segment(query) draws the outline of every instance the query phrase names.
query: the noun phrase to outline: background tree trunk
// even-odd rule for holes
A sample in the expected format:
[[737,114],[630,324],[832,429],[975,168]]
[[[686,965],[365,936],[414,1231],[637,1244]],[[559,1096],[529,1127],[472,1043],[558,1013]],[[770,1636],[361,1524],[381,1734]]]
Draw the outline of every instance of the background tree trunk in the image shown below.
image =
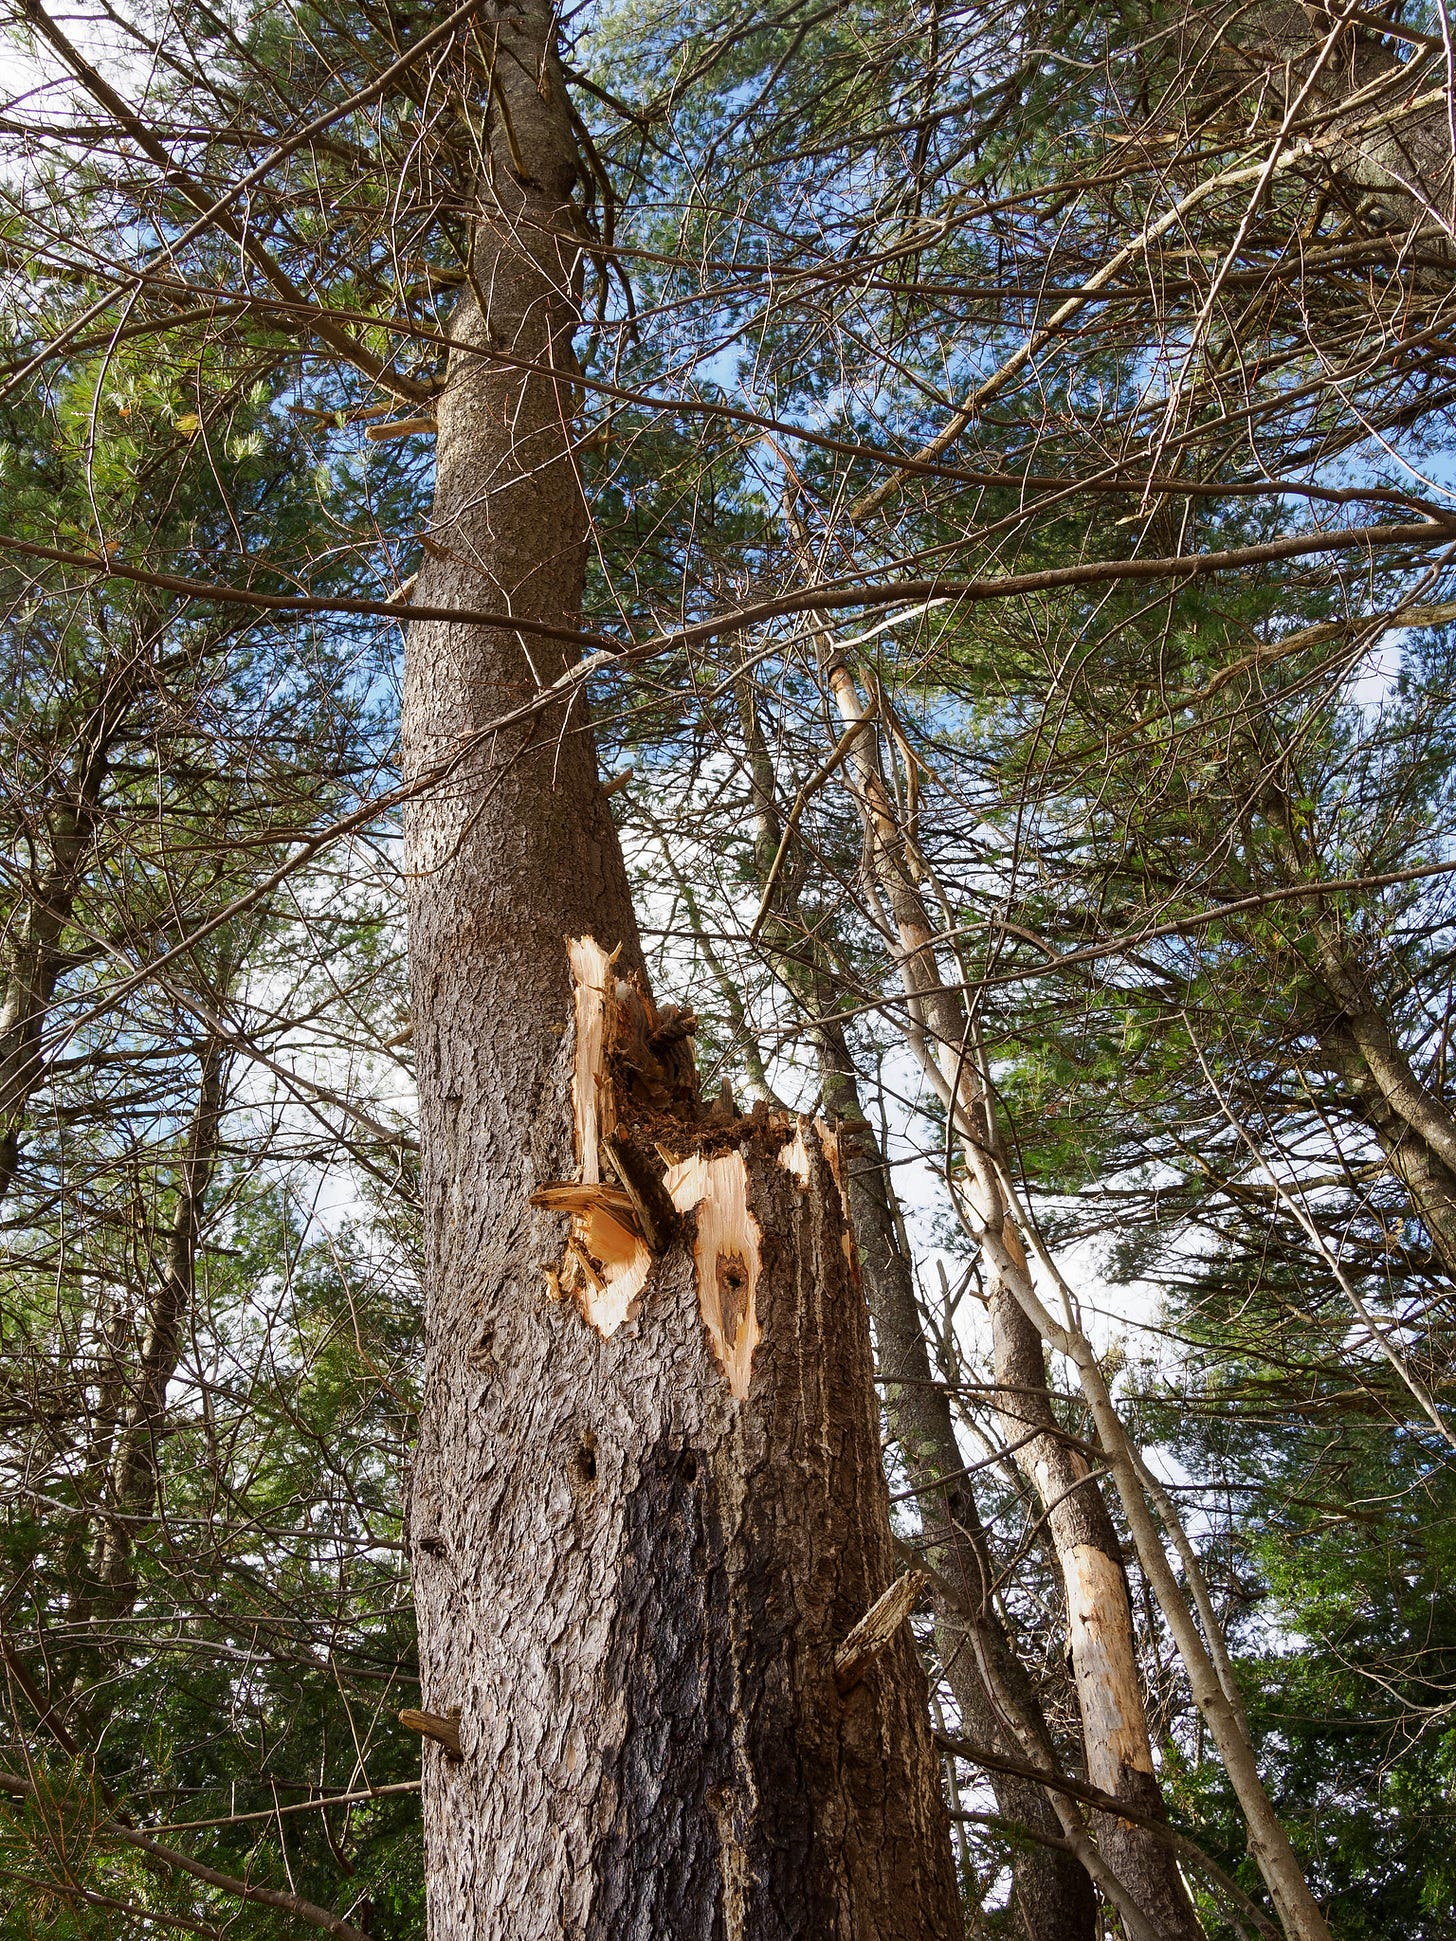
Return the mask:
[[[757,1119],[705,1118],[672,1031],[583,1066],[592,1005],[650,1029],[664,1024],[651,1009],[618,842],[579,701],[489,727],[577,658],[587,516],[570,452],[579,223],[570,200],[577,166],[552,14],[540,4],[481,18],[491,77],[485,178],[467,295],[439,419],[437,497],[419,598],[430,603],[507,610],[561,629],[562,639],[462,624],[417,624],[410,632],[404,715],[409,768],[416,775],[458,757],[448,782],[421,793],[406,815],[414,1021],[421,1107],[428,1346],[423,1427],[410,1500],[424,1706],[444,1717],[458,1710],[461,1759],[428,1742],[425,1751],[425,1829],[433,1937],[941,1936],[960,1932],[937,1769],[913,1643],[903,1628],[858,1687],[841,1697],[832,1674],[835,1647],[894,1576],[872,1389],[867,1318],[853,1278],[838,1192],[818,1139]],[[560,1212],[573,1191],[642,1247],[626,1194],[602,1183],[612,1116],[659,1205],[665,1162],[725,1164],[747,1190],[739,1236],[756,1232],[755,1265],[720,1239],[703,1262],[692,1213],[656,1234],[646,1280],[621,1318],[595,1303],[605,1244],[575,1214],[564,1259]],[[574,995],[567,939],[594,939],[617,956],[595,996],[579,972]],[[501,371],[488,361],[492,346],[561,375]],[[735,1395],[709,1329],[714,1326],[746,1398]],[[702,1253],[713,1201],[698,1209]]]
[[[1094,1478],[1062,1440],[1050,1408],[1042,1343],[1035,1327],[992,1274],[992,1304],[999,1408],[1018,1462],[1041,1501],[1067,1590],[1069,1646],[1081,1709],[1088,1776],[1095,1785],[1158,1818],[1165,1812],[1156,1777],[1137,1662],[1136,1635],[1115,1528]],[[943,981],[935,955],[934,928],[915,874],[915,864],[875,759],[873,730],[866,730],[851,755],[864,824],[867,874],[880,893],[911,1016],[907,1034],[969,1146],[984,1145],[989,1131],[975,1053],[962,996]],[[1099,1838],[1113,1872],[1155,1929],[1170,1941],[1193,1941],[1201,1932],[1174,1857],[1151,1829],[1129,1822],[1108,1823],[1104,1816]],[[845,658],[827,640],[820,653],[844,724],[865,718],[864,704]],[[1020,1241],[1007,1210],[980,1209],[1020,1252]],[[1028,1445],[1028,1414],[1045,1432]]]
[[[1063,1436],[1052,1408],[1042,1339],[1011,1290],[992,1275],[991,1296],[998,1412],[1009,1444],[1048,1521],[1065,1584],[1070,1651],[1082,1716],[1088,1778],[1095,1786],[1159,1820],[1166,1816],[1155,1771],[1136,1651],[1136,1636],[1124,1562],[1111,1514],[1085,1458]],[[1166,1941],[1197,1941],[1202,1932],[1170,1850],[1146,1826],[1100,1814],[1098,1839],[1113,1869]]]
[[[764,936],[775,952],[777,974],[796,995],[809,1016],[825,1108],[842,1130],[844,1190],[875,1337],[876,1359],[892,1433],[915,1493],[923,1531],[921,1553],[937,1575],[932,1589],[940,1662],[967,1731],[977,1743],[1014,1761],[1026,1756],[1008,1712],[1030,1727],[1042,1756],[1055,1767],[1055,1753],[1038,1698],[990,1591],[996,1575],[971,1478],[966,1476],[947,1395],[934,1378],[908,1259],[901,1247],[884,1159],[863,1111],[855,1066],[838,1013],[846,1002],[819,940],[804,922],[793,890],[794,864],[781,868],[776,892],[770,880],[783,838],[772,759],[765,741],[751,680],[745,675],[737,689],[754,805],[757,890],[768,899]],[[1074,1854],[1061,1850],[1059,1818],[1045,1789],[1023,1778],[991,1771],[987,1775],[1000,1814],[1042,1838],[1018,1849],[1013,1860],[1017,1912],[1026,1941],[1091,1941],[1098,1911],[1090,1878]]]
[[[926,1557],[956,1596],[934,1598],[945,1673],[972,1739],[1013,1760],[1026,1755],[1007,1716],[1008,1702],[1032,1726],[1044,1757],[1057,1763],[1040,1702],[991,1596],[995,1573],[971,1478],[966,1477],[947,1396],[934,1378],[907,1262],[898,1249],[877,1152],[849,1161],[847,1190],[877,1337],[878,1358],[892,1429],[917,1493]],[[1096,1896],[1079,1859],[1049,1844],[1021,1849],[1014,1858],[1016,1892],[1028,1941],[1082,1941],[1096,1931]],[[1044,1788],[1006,1774],[987,1774],[1001,1814],[1049,1841],[1060,1839],[1060,1822]]]
[[203,1233],[207,1199],[218,1157],[228,1061],[224,1046],[215,1038],[206,1045],[200,1062],[198,1092],[177,1180],[175,1205],[144,1326],[139,1364],[111,1463],[108,1494],[114,1513],[97,1542],[95,1615],[116,1616],[131,1608],[136,1598],[135,1548],[138,1522],[151,1516],[158,1504],[159,1448],[165,1432],[168,1387],[178,1369],[187,1315],[194,1299],[198,1249]]

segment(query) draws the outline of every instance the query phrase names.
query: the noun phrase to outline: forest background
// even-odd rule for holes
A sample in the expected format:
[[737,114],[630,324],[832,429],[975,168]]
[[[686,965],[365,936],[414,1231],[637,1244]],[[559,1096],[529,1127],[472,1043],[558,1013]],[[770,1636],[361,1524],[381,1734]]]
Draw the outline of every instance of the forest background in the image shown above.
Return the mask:
[[[917,1614],[968,1934],[1026,1934],[1067,1823],[1105,1793],[1055,1509],[1028,1449],[1098,1481],[1128,1564],[1136,1673],[1183,1886],[1207,1935],[1279,1930],[1147,1541],[1153,1531],[1244,1714],[1260,1775],[1334,1933],[1417,1941],[1451,1933],[1456,1728],[1453,949],[1453,37],[1444,5],[800,3],[766,12],[624,0],[562,14],[585,236],[575,454],[592,520],[584,652],[567,686],[589,702],[659,993],[692,1009],[705,1090],[839,1123],[878,1354],[886,1464],[900,1555],[933,1573]],[[99,4],[66,18],[27,0],[11,14],[0,132],[3,995],[0,999],[0,1615],[6,1696],[0,1933],[423,1935],[417,1666],[404,1504],[422,1368],[418,1180],[401,859],[400,666],[415,576],[431,553],[434,415],[492,97],[476,7]],[[1060,1789],[998,1790],[967,1637],[1034,1698]],[[1051,1375],[1027,1379],[987,1179],[1033,1259]],[[985,1575],[969,1597],[944,1516]]]

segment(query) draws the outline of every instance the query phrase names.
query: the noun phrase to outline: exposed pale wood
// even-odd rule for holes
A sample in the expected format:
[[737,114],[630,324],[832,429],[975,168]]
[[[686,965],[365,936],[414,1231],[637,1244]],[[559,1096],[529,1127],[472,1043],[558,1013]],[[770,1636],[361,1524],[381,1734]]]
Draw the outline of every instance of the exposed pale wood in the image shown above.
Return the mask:
[[[840,1134],[838,1128],[821,1119],[815,1119],[816,1133],[843,1205],[848,1207],[849,1203],[844,1173]],[[847,1219],[841,1233],[841,1248],[857,1286],[859,1282],[859,1271],[852,1230]]]
[[570,1214],[572,1225],[560,1268],[547,1270],[551,1291],[572,1294],[584,1318],[606,1338],[634,1316],[651,1268],[653,1253],[644,1236],[652,1224],[638,1215],[638,1195],[602,1181],[600,1154],[611,1143],[620,1108],[613,1062],[624,1036],[623,1013],[643,1009],[635,984],[616,976],[616,958],[588,935],[566,940],[574,988],[573,1110],[578,1181],[547,1183],[528,1196],[532,1205]]
[[807,1187],[810,1175],[810,1162],[808,1150],[804,1140],[802,1123],[795,1128],[792,1138],[783,1147],[779,1154],[777,1163],[783,1168],[801,1189]]
[[458,1708],[443,1716],[410,1708],[402,1708],[397,1715],[399,1722],[407,1729],[440,1745],[448,1757],[455,1761],[461,1761],[463,1757],[459,1734],[460,1714]]
[[1111,1793],[1114,1785],[1126,1788],[1125,1771],[1154,1772],[1131,1632],[1124,1615],[1127,1593],[1123,1572],[1115,1559],[1093,1543],[1070,1544],[1062,1558],[1067,1589],[1070,1644],[1085,1735],[1089,1778]]
[[574,987],[575,1039],[573,1090],[577,1158],[581,1181],[592,1183],[600,1178],[598,1151],[600,1140],[615,1129],[615,1109],[606,1065],[614,988],[613,959],[591,936],[567,940]]
[[748,1171],[742,1152],[736,1150],[709,1156],[695,1154],[669,1169],[665,1183],[677,1210],[683,1214],[696,1211],[694,1257],[700,1308],[709,1339],[734,1396],[741,1401],[748,1395],[753,1353],[762,1337],[757,1310],[757,1289],[761,1269],[760,1228],[748,1204]]
[[909,1570],[882,1594],[853,1628],[835,1653],[833,1663],[835,1683],[841,1695],[846,1695],[864,1678],[876,1658],[886,1649],[914,1608],[927,1581],[926,1575],[918,1570]]
[[653,1256],[640,1236],[598,1204],[573,1217],[572,1258],[586,1270],[575,1282],[563,1271],[562,1283],[566,1291],[575,1293],[584,1318],[604,1337],[609,1337],[637,1312],[638,1298],[646,1284]]
[[586,1213],[596,1209],[605,1211],[622,1225],[630,1228],[636,1217],[633,1199],[626,1191],[602,1183],[564,1182],[551,1182],[538,1188],[528,1196],[531,1205],[557,1211],[572,1213]]

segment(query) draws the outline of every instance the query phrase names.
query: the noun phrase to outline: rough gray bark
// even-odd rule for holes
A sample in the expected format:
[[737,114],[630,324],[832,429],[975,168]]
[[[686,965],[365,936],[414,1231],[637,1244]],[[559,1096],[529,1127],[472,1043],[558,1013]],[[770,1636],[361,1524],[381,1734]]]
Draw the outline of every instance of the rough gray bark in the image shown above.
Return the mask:
[[[928,1937],[959,1933],[946,1821],[914,1644],[904,1630],[845,1698],[833,1685],[832,1651],[894,1576],[871,1381],[869,1336],[829,1164],[811,1137],[795,1180],[783,1165],[783,1127],[707,1117],[663,1036],[623,1051],[610,1076],[635,1167],[738,1152],[761,1242],[756,1345],[745,1400],[734,1396],[708,1337],[690,1214],[655,1256],[634,1312],[606,1339],[560,1291],[563,1242],[561,1182],[605,1199],[603,1154],[576,1149],[574,994],[566,939],[595,937],[650,1020],[626,877],[580,705],[560,702],[496,728],[576,659],[587,526],[569,447],[579,234],[571,200],[577,165],[550,10],[534,1],[480,16],[492,86],[471,279],[438,412],[437,493],[420,600],[500,609],[560,628],[564,641],[466,625],[415,624],[408,639],[404,744],[411,774],[457,759],[450,780],[420,793],[406,814],[410,935],[425,1207],[427,1371],[410,1515],[425,1709],[459,1718],[461,1760],[426,1744],[424,1809],[432,1941],[659,1938]],[[738,1283],[721,1253],[715,1299],[731,1346],[752,1323],[726,1309]],[[553,368],[555,379],[491,366],[492,345]]]

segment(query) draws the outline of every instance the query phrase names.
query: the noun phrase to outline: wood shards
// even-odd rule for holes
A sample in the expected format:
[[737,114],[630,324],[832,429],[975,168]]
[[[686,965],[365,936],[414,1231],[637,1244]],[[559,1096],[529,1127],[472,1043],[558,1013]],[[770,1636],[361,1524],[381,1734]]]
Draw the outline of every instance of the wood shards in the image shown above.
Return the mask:
[[598,1152],[601,1138],[614,1130],[616,1121],[614,1090],[611,1083],[608,1056],[614,1009],[614,952],[611,956],[591,937],[567,940],[574,985],[575,1039],[573,1094],[577,1162],[581,1181],[592,1184],[600,1179]]
[[598,1203],[573,1216],[572,1229],[560,1275],[563,1292],[574,1295],[585,1318],[606,1338],[634,1316],[653,1261],[644,1240]]
[[663,1254],[677,1235],[680,1225],[678,1213],[652,1160],[635,1150],[629,1142],[616,1136],[607,1136],[601,1142],[601,1154],[617,1179],[632,1210],[638,1231],[654,1255]]
[[569,1214],[572,1224],[561,1266],[552,1273],[556,1290],[574,1297],[585,1319],[607,1338],[635,1314],[655,1256],[667,1249],[677,1230],[677,1214],[657,1174],[622,1129],[624,1121],[646,1115],[693,1111],[697,1095],[691,1048],[693,1017],[671,1009],[658,1013],[637,974],[618,974],[617,956],[589,936],[566,939],[574,990],[573,1110],[577,1181],[548,1183],[531,1195],[532,1204]]
[[[617,972],[617,956],[589,937],[567,939],[574,989],[573,1113],[578,1178],[544,1184],[530,1195],[531,1204],[569,1215],[571,1229],[559,1268],[547,1275],[553,1291],[572,1295],[585,1319],[607,1338],[636,1314],[654,1260],[676,1241],[685,1215],[695,1214],[694,1264],[700,1311],[710,1344],[736,1399],[747,1397],[753,1352],[761,1337],[756,1300],[761,1270],[760,1228],[748,1205],[748,1165],[740,1149],[670,1161],[651,1129],[694,1131],[706,1124],[692,1057],[693,1014],[668,1008],[658,1013],[638,974]],[[809,1182],[810,1160],[801,1127],[787,1140],[779,1159],[802,1189]],[[736,1127],[736,1106],[724,1101],[715,1124],[724,1117]]]
[[584,1213],[596,1209],[604,1210],[625,1226],[633,1227],[635,1220],[633,1201],[626,1192],[600,1183],[570,1182],[551,1182],[530,1193],[529,1201],[531,1205],[569,1213]]
[[553,1182],[530,1194],[530,1204],[570,1214],[572,1224],[561,1265],[552,1271],[553,1295],[568,1294],[575,1298],[583,1316],[607,1338],[634,1314],[654,1256],[640,1233],[631,1197],[620,1189],[597,1182]]
[[778,1153],[777,1163],[794,1181],[801,1190],[808,1189],[811,1172],[811,1164],[809,1152],[804,1139],[802,1122],[795,1127],[793,1135]]
[[680,1214],[696,1211],[695,1267],[701,1315],[711,1344],[736,1399],[743,1400],[748,1394],[753,1352],[763,1335],[757,1313],[757,1291],[761,1267],[761,1230],[748,1205],[748,1170],[743,1154],[737,1150],[708,1157],[696,1154],[669,1168],[665,1183]]

